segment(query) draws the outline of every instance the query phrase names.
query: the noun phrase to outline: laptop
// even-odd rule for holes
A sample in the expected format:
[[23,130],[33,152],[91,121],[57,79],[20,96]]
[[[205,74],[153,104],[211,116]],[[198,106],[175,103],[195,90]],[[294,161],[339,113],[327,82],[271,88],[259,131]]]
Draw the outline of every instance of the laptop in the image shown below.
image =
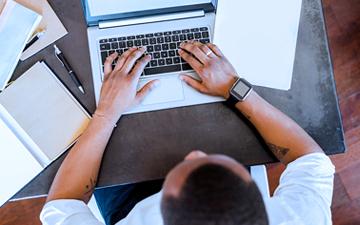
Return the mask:
[[217,0],[174,0],[170,1],[162,0],[109,0],[105,3],[100,0],[82,0],[85,15],[88,26],[87,30],[92,72],[96,103],[98,103],[101,88],[104,77],[103,68],[106,57],[116,51],[121,55],[129,48],[133,46],[139,47],[144,46],[152,57],[151,61],[146,67],[139,81],[138,90],[149,81],[156,79],[160,79],[160,85],[148,95],[140,105],[130,110],[126,114],[136,113],[194,105],[223,101],[222,98],[205,95],[196,91],[179,79],[179,74],[186,72],[195,78],[200,79],[188,63],[180,58],[177,51],[181,42],[192,40],[208,43],[212,41],[214,28]]

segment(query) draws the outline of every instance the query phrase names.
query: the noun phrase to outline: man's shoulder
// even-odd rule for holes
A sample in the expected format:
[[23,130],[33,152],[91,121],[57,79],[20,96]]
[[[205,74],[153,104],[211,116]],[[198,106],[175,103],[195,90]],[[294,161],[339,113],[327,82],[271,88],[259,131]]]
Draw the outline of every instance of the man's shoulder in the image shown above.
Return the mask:
[[278,222],[270,224],[278,224],[279,220],[284,221],[291,221],[291,224],[314,224],[314,220],[319,222],[315,224],[331,224],[331,213],[330,209],[333,190],[333,183],[335,168],[330,159],[324,153],[313,153],[299,158],[289,164],[281,176],[279,185],[270,199],[265,199],[265,203],[270,220],[270,221],[275,220]]

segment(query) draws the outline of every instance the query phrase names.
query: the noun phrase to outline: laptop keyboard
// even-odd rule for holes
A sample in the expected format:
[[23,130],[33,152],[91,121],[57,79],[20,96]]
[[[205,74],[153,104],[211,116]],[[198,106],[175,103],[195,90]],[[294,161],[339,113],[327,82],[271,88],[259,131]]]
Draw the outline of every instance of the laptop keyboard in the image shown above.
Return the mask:
[[[116,51],[120,56],[132,46],[139,47],[143,46],[147,49],[147,53],[151,55],[152,59],[145,69],[144,68],[143,76],[155,75],[165,73],[183,71],[192,70],[191,66],[187,63],[179,56],[178,51],[180,44],[186,41],[195,40],[204,43],[210,43],[209,35],[209,31],[208,27],[201,27],[197,28],[152,33],[135,35],[123,37],[117,37],[105,39],[101,39],[99,42],[103,68],[104,70],[104,63],[107,57]],[[115,67],[115,61],[113,65]]]

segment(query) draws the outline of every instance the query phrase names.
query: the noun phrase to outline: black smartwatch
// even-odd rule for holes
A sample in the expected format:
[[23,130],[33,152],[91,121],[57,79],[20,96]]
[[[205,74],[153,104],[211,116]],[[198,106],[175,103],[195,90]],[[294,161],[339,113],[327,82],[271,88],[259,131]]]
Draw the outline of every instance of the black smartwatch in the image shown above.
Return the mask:
[[227,104],[228,104],[231,106],[233,106],[240,102],[244,101],[246,99],[253,89],[253,87],[249,82],[242,78],[239,78],[235,83],[231,89],[230,92],[230,96],[227,100]]

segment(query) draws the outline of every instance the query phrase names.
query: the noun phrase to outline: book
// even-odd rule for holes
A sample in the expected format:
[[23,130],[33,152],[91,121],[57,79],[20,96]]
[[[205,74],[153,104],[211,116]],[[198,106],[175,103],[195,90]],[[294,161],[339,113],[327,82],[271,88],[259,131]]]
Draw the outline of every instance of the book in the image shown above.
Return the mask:
[[42,16],[35,12],[12,0],[7,0],[1,12],[0,17],[0,48],[2,52],[0,55],[0,91],[4,89],[11,77],[19,60],[23,50],[28,40],[31,36],[39,24],[41,20]]
[[[28,176],[24,177],[11,176],[12,180],[7,179],[0,189],[0,195],[2,196],[6,193],[17,193],[19,185],[12,185],[15,183],[24,185],[35,176],[33,175],[39,173],[39,165],[41,170],[47,166],[56,159],[70,147],[74,143],[87,127],[90,121],[91,117],[78,101],[73,96],[44,62],[38,62],[16,80],[0,94],[0,131],[7,134],[8,138],[4,139],[1,144],[1,160],[9,162],[6,164],[0,164],[0,179],[3,180],[11,174],[15,175],[16,171],[23,169],[29,172]],[[22,167],[14,170],[9,168],[8,163],[16,167]],[[7,199],[13,195],[7,195]]]

